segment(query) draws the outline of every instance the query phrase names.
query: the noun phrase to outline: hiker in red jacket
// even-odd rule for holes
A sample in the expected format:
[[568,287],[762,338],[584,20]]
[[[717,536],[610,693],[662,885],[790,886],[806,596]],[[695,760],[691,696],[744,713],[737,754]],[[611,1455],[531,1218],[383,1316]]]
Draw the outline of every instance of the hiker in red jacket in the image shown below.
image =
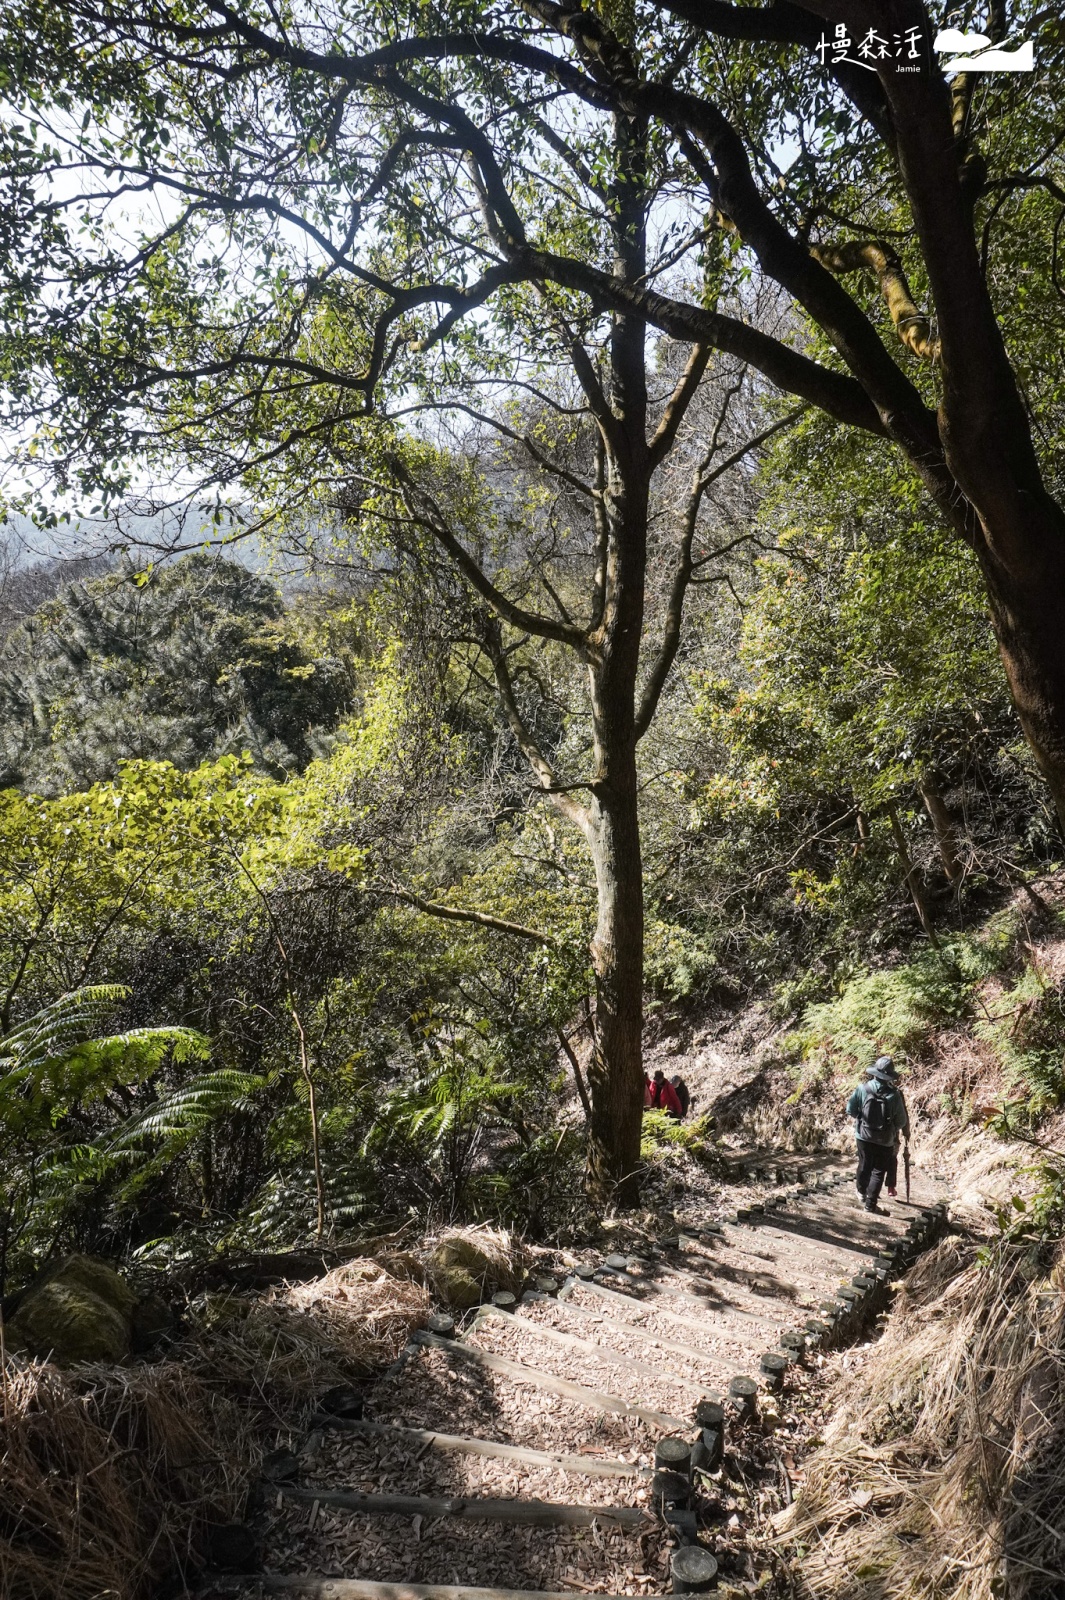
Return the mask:
[[660,1069],[655,1072],[653,1082],[645,1076],[645,1105],[653,1108],[666,1110],[678,1121],[684,1119],[680,1100],[672,1084],[666,1079],[663,1071]]

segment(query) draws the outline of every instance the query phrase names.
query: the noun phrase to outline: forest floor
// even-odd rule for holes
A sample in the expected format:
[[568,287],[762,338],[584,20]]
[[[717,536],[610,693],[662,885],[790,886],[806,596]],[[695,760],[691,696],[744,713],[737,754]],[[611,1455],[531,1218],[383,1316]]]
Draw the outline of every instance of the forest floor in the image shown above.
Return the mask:
[[[985,1133],[978,1108],[1004,1089],[985,1035],[953,1023],[933,1030],[906,1090],[915,1119],[912,1205],[887,1199],[885,1216],[866,1216],[852,1193],[853,1145],[838,1077],[813,1078],[798,1096],[777,1022],[759,1006],[712,1026],[654,1022],[646,1065],[685,1076],[696,1116],[711,1113],[716,1137],[702,1153],[676,1145],[651,1163],[641,1212],[536,1248],[496,1233],[500,1268],[483,1289],[514,1292],[513,1306],[472,1308],[443,1339],[425,1332],[444,1306],[423,1269],[440,1236],[418,1238],[410,1228],[321,1260],[258,1261],[197,1293],[188,1332],[144,1363],[75,1373],[8,1357],[2,1497],[29,1510],[47,1536],[30,1549],[0,1528],[0,1592],[17,1600],[168,1597],[191,1592],[207,1596],[305,1595],[320,1600],[504,1600],[505,1594],[658,1595],[669,1591],[678,1548],[701,1549],[719,1564],[719,1592],[797,1600],[993,1600],[1001,1594],[1003,1549],[1021,1542],[1025,1600],[1065,1600],[1058,1544],[1065,1540],[1065,1259],[1007,1238],[997,1247],[995,1212],[1032,1187],[1031,1151]],[[868,1316],[850,1317],[838,1297],[923,1208],[948,1199],[948,1235],[908,1270],[892,1266],[895,1300],[866,1282]],[[669,1437],[706,1449],[694,1408],[707,1400],[725,1407],[721,1466],[703,1459],[677,1508],[653,1484],[656,1449]],[[1027,932],[1022,954],[1056,994],[1065,968],[1057,927]],[[787,1363],[780,1393],[767,1392],[760,1364],[804,1331],[803,1359]],[[966,1396],[994,1394],[994,1445]],[[759,1384],[756,1417],[729,1390],[737,1376]],[[1046,1141],[1062,1145],[1061,1112],[1041,1129]],[[850,1550],[861,1545],[864,1577],[849,1581]],[[993,1007],[1000,978],[991,978],[978,998]],[[975,1109],[965,1122],[951,1109],[963,1100]]]
[[[400,1600],[433,1594],[451,1600],[474,1591],[645,1595],[669,1592],[671,1556],[683,1546],[708,1552],[718,1564],[723,1592],[753,1593],[770,1583],[779,1562],[764,1535],[802,1481],[802,1460],[821,1427],[829,1387],[854,1358],[854,1343],[887,1299],[885,1282],[850,1289],[856,1310],[840,1295],[943,1192],[933,1175],[921,1175],[909,1206],[901,1201],[874,1218],[857,1205],[849,1170],[831,1156],[766,1153],[746,1178],[757,1212],[709,1211],[692,1202],[678,1231],[651,1236],[634,1227],[613,1231],[610,1255],[588,1250],[563,1283],[528,1290],[514,1309],[473,1311],[454,1339],[419,1334],[387,1375],[360,1394],[362,1416],[339,1421],[319,1415],[308,1432],[282,1439],[286,1475],[268,1488],[253,1525],[263,1541],[264,1576],[217,1580],[208,1592],[252,1598],[271,1593]],[[706,1400],[723,1406],[724,1458],[689,1476],[679,1513],[652,1475],[663,1438],[700,1446],[695,1407]],[[788,1356],[782,1391],[768,1394],[760,1363],[790,1333],[798,1337],[799,1359]],[[747,1376],[758,1391],[754,1416],[729,1386]]]
[[[858,1600],[992,1600],[1002,1589],[1008,1544],[1023,1545],[1021,1594],[1065,1600],[1057,1546],[1065,1513],[1046,1504],[1061,1483],[1046,1460],[1065,1460],[1065,1409],[1034,1402],[1025,1388],[1062,1336],[1048,1307],[1064,1307],[1062,1262],[1005,1238],[986,1263],[997,1210],[1031,1187],[1030,1150],[986,1134],[980,1110],[1009,1089],[988,1036],[960,1024],[931,1025],[906,1088],[914,1120],[913,1205],[886,1199],[884,1217],[865,1216],[853,1195],[853,1131],[841,1112],[846,1083],[828,1074],[798,1083],[785,1064],[784,1028],[757,1005],[710,1026],[655,1019],[645,1065],[685,1077],[695,1116],[710,1113],[717,1142],[709,1160],[679,1148],[651,1166],[640,1216],[611,1221],[597,1238],[535,1254],[536,1273],[563,1285],[534,1289],[509,1312],[471,1312],[454,1342],[418,1343],[362,1400],[362,1421],[314,1428],[285,1442],[296,1461],[292,1479],[268,1491],[257,1514],[265,1567],[259,1578],[221,1581],[209,1592],[251,1600],[275,1592],[355,1600],[455,1600],[474,1593],[663,1594],[671,1589],[671,1555],[690,1538],[718,1562],[718,1592]],[[896,1303],[818,1337],[805,1326],[831,1314],[839,1292],[903,1231],[912,1212],[950,1198],[949,1235],[915,1268],[895,1277]],[[693,1409],[702,1396],[724,1403],[726,1448],[718,1471],[696,1471],[685,1525],[652,1486],[656,1446],[673,1435],[700,1449]],[[1065,944],[1050,917],[1045,930],[1026,924],[1015,967],[1030,963],[1051,992],[1065,974]],[[992,1390],[1003,1395],[1002,1416],[1021,1418],[1018,1444],[989,1454],[964,1396]],[[760,1362],[801,1329],[808,1334],[801,1362],[789,1362],[780,1394],[766,1394]],[[748,1419],[728,1390],[737,1375],[760,1381],[757,1419]],[[1000,1002],[1004,979],[992,975],[975,997],[984,1016]],[[1043,1137],[1058,1142],[1060,1115],[1045,1122]],[[850,1548],[863,1550],[861,1573],[851,1574]],[[1065,1402],[1065,1361],[1052,1370]],[[1035,1462],[1017,1489],[1018,1462]]]
[[[914,1531],[914,1510],[949,1492],[953,1508],[970,1506],[936,1449],[960,1432],[945,1400],[1041,1370],[1032,1353],[1062,1342],[1046,1321],[1048,1269],[1024,1261],[1008,1281],[976,1268],[987,1205],[1016,1188],[1018,1152],[957,1124],[919,1129],[912,1204],[889,1200],[876,1218],[856,1204],[848,1145],[807,1149],[757,1148],[741,1124],[708,1167],[679,1149],[654,1178],[655,1202],[637,1218],[614,1219],[595,1240],[534,1249],[490,1230],[466,1230],[480,1246],[494,1241],[500,1265],[483,1294],[505,1284],[517,1303],[471,1309],[449,1337],[431,1337],[432,1298],[412,1276],[440,1239],[380,1238],[323,1277],[201,1294],[194,1331],[148,1363],[68,1375],[30,1363],[6,1392],[5,1486],[49,1531],[47,1558],[32,1568],[0,1532],[0,1591],[19,1600],[185,1594],[253,1600],[274,1592],[334,1600],[513,1600],[519,1595],[661,1595],[671,1590],[671,1558],[684,1545],[716,1560],[720,1594],[860,1600],[925,1600],[917,1577],[979,1538],[957,1510],[937,1509],[933,1528]],[[724,1407],[721,1465],[704,1457],[675,1508],[653,1483],[656,1451],[667,1438],[706,1448],[694,1408],[707,1399]],[[757,1057],[745,1067],[716,1043],[700,1078],[684,1056],[693,1089],[765,1117],[772,1097]],[[951,1196],[949,1233],[916,1267],[889,1266],[898,1301],[889,1309],[885,1284],[861,1279],[919,1212]],[[854,1536],[873,1548],[869,1571],[889,1572],[908,1560],[909,1579],[839,1587]],[[998,1359],[966,1330],[1019,1318],[1015,1350],[989,1374],[964,1364]],[[942,1438],[924,1436],[919,1462],[892,1441],[921,1433],[927,1372],[937,1374]],[[762,1356],[788,1354],[781,1392],[767,1392]],[[990,1600],[999,1590],[943,1584],[926,1594]],[[730,1385],[748,1375],[759,1387],[754,1418]],[[848,1285],[865,1293],[865,1314],[851,1316],[839,1294]],[[187,1581],[140,1581],[153,1560],[156,1574],[183,1568]],[[1001,1414],[1028,1417],[1023,1396],[1009,1395]],[[1055,1529],[1062,1515],[1038,1502],[1041,1525]],[[65,1498],[67,1480],[83,1483],[75,1508]],[[788,1335],[806,1335],[797,1363]],[[1046,1498],[1047,1472],[1029,1480]],[[864,1415],[881,1419],[867,1438]]]

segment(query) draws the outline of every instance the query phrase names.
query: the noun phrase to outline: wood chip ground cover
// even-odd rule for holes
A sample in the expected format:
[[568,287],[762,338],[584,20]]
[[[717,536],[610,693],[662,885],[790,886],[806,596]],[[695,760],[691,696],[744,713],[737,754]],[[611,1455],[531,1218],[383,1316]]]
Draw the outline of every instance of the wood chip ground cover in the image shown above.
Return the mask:
[[553,1590],[591,1588],[619,1594],[640,1594],[668,1587],[666,1576],[672,1539],[667,1530],[651,1521],[644,1535],[627,1534],[606,1520],[588,1529],[540,1529],[444,1518],[424,1523],[406,1517],[353,1515],[320,1506],[311,1527],[312,1506],[288,1504],[271,1511],[264,1529],[269,1570],[282,1573],[316,1572],[328,1577],[362,1577],[381,1582],[437,1583]]
[[[694,1356],[658,1347],[644,1339],[634,1340],[625,1330],[607,1325],[603,1318],[614,1315],[603,1302],[601,1314],[594,1319],[582,1315],[566,1301],[547,1300],[523,1307],[522,1316],[533,1322],[547,1325],[621,1353],[629,1354],[690,1380],[706,1384],[720,1383],[723,1370],[719,1358],[709,1352]],[[642,1323],[633,1325],[652,1335],[656,1332],[672,1341],[696,1346],[699,1336],[674,1324],[671,1331],[651,1328],[646,1318]]]
[[[883,1229],[873,1230],[870,1237],[848,1238],[842,1235],[838,1210],[823,1216],[773,1218],[740,1244],[718,1251],[708,1248],[691,1249],[672,1263],[689,1271],[701,1282],[711,1283],[722,1301],[759,1316],[773,1318],[790,1304],[798,1309],[817,1302],[860,1267],[881,1247]],[[859,1229],[869,1222],[855,1203],[854,1210]],[[658,1286],[669,1293],[668,1282]]]
[[[301,1502],[269,1494],[261,1522],[267,1567],[277,1573],[536,1590],[633,1595],[667,1592],[674,1535],[653,1517],[649,1482],[637,1469],[649,1466],[660,1430],[629,1416],[604,1413],[517,1377],[484,1369],[445,1346],[419,1347],[368,1391],[368,1411],[376,1422],[491,1440],[579,1457],[624,1458],[635,1467],[631,1478],[588,1478],[546,1466],[464,1454],[408,1441],[328,1429],[302,1456]],[[805,1214],[727,1230],[721,1243],[659,1248],[668,1228],[628,1245],[647,1265],[612,1285],[628,1296],[606,1299],[588,1283],[576,1283],[567,1299],[526,1301],[516,1316],[491,1315],[466,1328],[467,1343],[625,1401],[690,1419],[696,1399],[692,1384],[720,1392],[735,1371],[756,1371],[758,1357],[857,1270],[886,1234],[900,1231],[902,1213],[888,1224],[862,1216],[841,1190]],[[696,1504],[701,1540],[719,1559],[723,1578],[752,1592],[770,1573],[769,1522],[802,1483],[802,1460],[822,1423],[825,1379],[851,1357],[818,1357],[801,1373],[791,1370],[780,1397],[761,1397],[758,1423],[742,1427],[731,1413],[722,1472],[699,1478]],[[470,1500],[481,1498],[601,1506],[603,1515],[588,1529],[526,1527],[466,1518],[351,1513],[313,1500],[315,1489]],[[611,1506],[648,1512],[642,1537],[609,1520]],[[634,1335],[637,1327],[692,1348],[671,1352]],[[546,1337],[552,1327],[585,1342],[587,1349]],[[612,1352],[640,1362],[647,1371],[612,1360]]]
[[646,1447],[650,1434],[638,1419],[594,1411],[514,1379],[473,1366],[438,1349],[426,1349],[396,1376],[385,1378],[372,1395],[373,1418],[402,1426],[432,1429],[559,1452],[572,1452],[586,1445],[595,1447],[602,1456],[624,1455],[635,1446]]
[[[749,1365],[751,1352],[751,1330],[748,1324],[730,1323],[725,1316],[706,1316],[703,1326],[695,1328],[677,1322],[661,1311],[657,1311],[644,1301],[638,1318],[633,1318],[634,1324],[682,1342],[689,1342],[706,1351],[709,1359],[718,1363],[717,1381],[722,1382],[736,1371]],[[573,1290],[573,1298],[579,1304],[594,1310],[601,1310],[608,1304],[581,1286]],[[765,1348],[772,1342],[772,1330],[765,1330]],[[693,1307],[685,1314],[698,1318],[698,1307]],[[614,1304],[610,1303],[609,1315],[621,1314]]]
[[[691,1413],[698,1399],[691,1389],[675,1382],[672,1373],[663,1365],[659,1375],[634,1371],[612,1363],[606,1355],[601,1357],[539,1338],[533,1325],[522,1326],[524,1319],[512,1319],[505,1322],[486,1321],[479,1324],[469,1340],[473,1344],[591,1388],[618,1396],[634,1404],[685,1417]],[[647,1365],[658,1365],[653,1350]]]
[[[692,1328],[648,1309],[633,1326],[693,1347],[703,1353],[702,1360],[687,1360],[669,1350],[658,1350],[648,1344],[625,1341],[625,1334],[610,1328],[598,1328],[583,1317],[574,1317],[565,1330],[575,1334],[581,1325],[592,1330],[581,1337],[611,1342],[612,1347],[631,1351],[658,1366],[706,1383],[711,1387],[728,1384],[728,1379],[750,1360],[750,1329],[740,1333],[719,1320],[706,1319],[703,1328]],[[583,1290],[573,1290],[572,1297],[577,1304],[621,1320],[614,1307]],[[559,1301],[558,1314],[562,1312],[568,1301]],[[553,1312],[544,1312],[546,1319]]]
[[[646,1480],[639,1478],[597,1478],[495,1458],[467,1455],[453,1451],[417,1446],[413,1449],[374,1437],[335,1433],[327,1434],[300,1482],[309,1487],[343,1488],[362,1493],[396,1493],[451,1497],[531,1498],[549,1502],[594,1505],[643,1505],[648,1501]],[[651,1458],[649,1451],[639,1452],[630,1447],[628,1454],[635,1457],[634,1466],[647,1465]]]
[[776,1257],[768,1251],[761,1251],[756,1256],[752,1250],[741,1256],[737,1251],[726,1260],[698,1256],[678,1264],[670,1275],[663,1275],[654,1285],[654,1295],[667,1300],[691,1300],[731,1308],[768,1323],[774,1323],[787,1314],[789,1306],[797,1302],[801,1292],[792,1280],[790,1270],[786,1277],[778,1273]]

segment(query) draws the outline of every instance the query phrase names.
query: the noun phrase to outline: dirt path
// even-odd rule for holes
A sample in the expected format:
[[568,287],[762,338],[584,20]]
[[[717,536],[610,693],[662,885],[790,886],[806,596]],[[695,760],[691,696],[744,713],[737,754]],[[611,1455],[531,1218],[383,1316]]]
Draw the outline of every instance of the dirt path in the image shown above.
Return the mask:
[[[801,1399],[812,1351],[847,1341],[885,1305],[890,1283],[942,1227],[945,1213],[937,1180],[919,1175],[911,1204],[888,1202],[886,1215],[869,1216],[856,1203],[849,1168],[825,1167],[825,1158],[767,1154],[755,1214],[691,1217],[684,1233],[627,1240],[626,1253],[590,1259],[553,1294],[531,1290],[511,1309],[481,1307],[453,1337],[421,1332],[372,1392],[364,1416],[315,1427],[301,1452],[269,1483],[259,1523],[266,1555],[263,1575],[214,1581],[206,1593],[250,1600],[277,1593],[323,1600],[515,1600],[532,1595],[657,1595],[708,1587],[747,1576],[748,1507],[760,1492],[757,1474],[787,1476],[788,1431],[781,1414]],[[656,1452],[675,1456],[673,1476],[656,1476]],[[742,1393],[744,1377],[758,1385],[754,1416]],[[782,1391],[771,1370],[784,1366]]]

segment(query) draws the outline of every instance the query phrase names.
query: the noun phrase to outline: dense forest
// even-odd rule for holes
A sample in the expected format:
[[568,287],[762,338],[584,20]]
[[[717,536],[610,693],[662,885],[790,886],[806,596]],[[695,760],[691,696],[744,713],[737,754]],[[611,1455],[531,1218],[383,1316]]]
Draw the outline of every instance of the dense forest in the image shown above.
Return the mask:
[[[369,12],[358,25],[393,77],[364,81],[353,54],[330,55],[312,10],[305,54],[269,15],[223,26],[84,3],[56,12],[12,4],[8,20],[27,41],[5,137],[10,200],[5,361],[13,444],[10,505],[47,523],[65,503],[94,511],[89,552],[33,567],[9,538],[0,680],[5,821],[3,1027],[16,1030],[64,996],[111,985],[115,1028],[183,1026],[203,1040],[184,1062],[30,1075],[38,1119],[16,1123],[3,1244],[5,1279],[58,1241],[135,1246],[262,1226],[324,1230],[382,1202],[545,1225],[582,1187],[599,1206],[634,1199],[638,1188],[644,1016],[763,1003],[784,1020],[923,945],[937,953],[1058,857],[1061,628],[1050,612],[1061,533],[1010,531],[1005,489],[984,486],[959,442],[988,427],[1020,489],[1053,523],[1061,456],[1053,24],[1038,18],[1045,70],[1031,78],[955,76],[950,100],[909,107],[925,83],[808,64],[786,92],[750,76],[780,8],[717,19],[739,64],[718,90],[745,133],[712,132],[693,87],[720,67],[680,51],[692,86],[606,111],[625,51],[651,81],[689,23],[656,7],[616,22],[615,61],[589,14],[557,93],[601,109],[577,132],[523,113],[520,86],[548,68],[513,21],[514,83],[466,43],[417,48]],[[970,325],[936,276],[944,241],[923,216],[965,184],[982,278]],[[916,170],[899,141],[954,104],[961,177]],[[57,183],[73,104],[87,108],[73,148],[100,183],[77,215]],[[163,227],[133,206],[134,249],[107,220],[140,171],[165,199]],[[849,213],[912,250],[810,245]],[[333,78],[327,132],[300,97]],[[558,1096],[573,1077],[584,1114],[558,1124]],[[779,210],[751,187],[786,164]],[[276,85],[277,124],[255,109],[258,78]],[[497,103],[498,133],[475,132],[479,94]],[[238,559],[249,535],[278,565]],[[979,321],[986,370],[968,372]],[[788,9],[780,40],[807,37]],[[710,226],[694,218],[709,183]]]
[[[163,1253],[341,1232],[366,1214],[506,1220],[542,1236],[580,1210],[595,988],[587,950],[597,885],[579,836],[533,795],[518,739],[468,640],[451,635],[442,605],[419,620],[408,574],[355,571],[282,591],[222,554],[200,553],[75,581],[10,627],[0,651],[8,783],[3,799],[3,1018],[14,1039],[73,994],[110,994],[114,1031],[182,1027],[197,1041],[170,1059],[151,1049],[59,1063],[50,1055],[6,1078],[3,1270],[9,1284],[58,1247]],[[965,991],[959,951],[988,915],[1057,859],[1055,820],[1002,681],[973,563],[926,520],[907,529],[862,505],[857,465],[840,451],[830,498],[824,492],[825,451],[794,435],[749,460],[704,538],[733,546],[692,608],[687,637],[649,739],[640,790],[648,1017],[727,1016],[758,1000],[787,1023],[910,955],[947,990]],[[534,669],[540,740],[555,765],[579,760],[586,727],[579,673],[546,655]]]
[[[224,1261],[491,1225],[546,1251],[672,1204],[693,1174],[725,1173],[729,1134],[807,1149],[839,1139],[841,1088],[885,1052],[908,1072],[914,1118],[1012,1151],[1013,1193],[996,1201],[994,1237],[1060,1293],[1065,1053],[1065,446],[1061,18],[1029,3],[951,8],[638,0],[225,5],[208,0],[0,0],[12,54],[0,77],[0,365],[4,434],[0,568],[0,1292],[6,1312],[59,1259],[82,1254],[161,1283]],[[734,1116],[706,1095],[679,1124],[644,1103],[651,1060],[683,1065],[696,1036],[758,1060],[764,1104]],[[1035,71],[947,63],[945,37],[984,44],[1035,49]],[[941,1588],[970,1600],[1061,1591]]]

